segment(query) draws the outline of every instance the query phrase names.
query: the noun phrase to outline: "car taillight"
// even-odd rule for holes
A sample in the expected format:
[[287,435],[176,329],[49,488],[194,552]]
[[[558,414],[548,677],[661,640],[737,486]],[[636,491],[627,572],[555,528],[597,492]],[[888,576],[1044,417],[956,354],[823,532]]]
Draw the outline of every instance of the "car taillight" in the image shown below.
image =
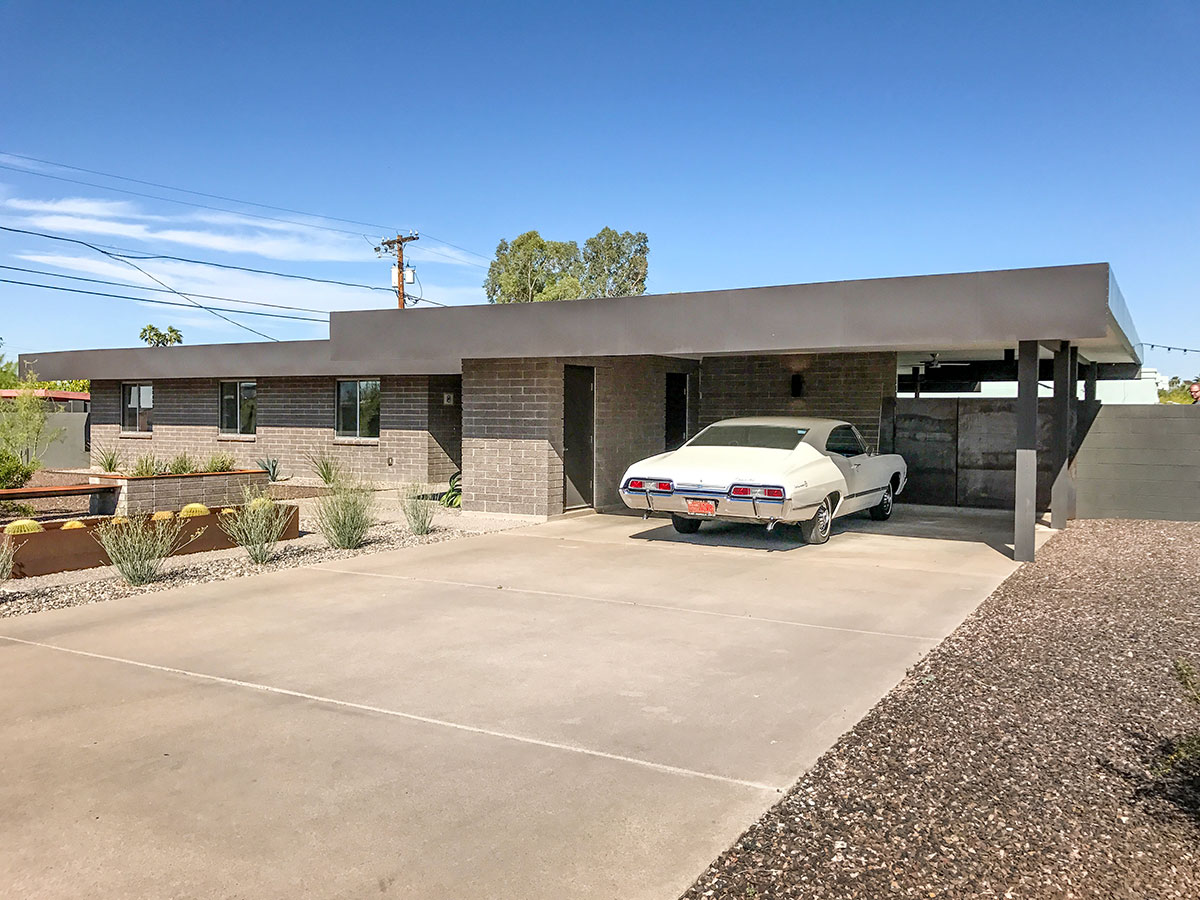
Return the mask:
[[626,487],[631,490],[643,490],[647,487],[645,481],[637,479],[630,479]]
[[653,484],[653,489],[660,492],[665,492],[670,493],[673,489],[673,484],[669,481],[660,481]]
[[735,486],[730,491],[730,496],[741,497],[748,497],[752,495],[751,488],[743,486]]
[[773,499],[784,499],[784,490],[780,488],[769,487],[763,489],[763,496]]

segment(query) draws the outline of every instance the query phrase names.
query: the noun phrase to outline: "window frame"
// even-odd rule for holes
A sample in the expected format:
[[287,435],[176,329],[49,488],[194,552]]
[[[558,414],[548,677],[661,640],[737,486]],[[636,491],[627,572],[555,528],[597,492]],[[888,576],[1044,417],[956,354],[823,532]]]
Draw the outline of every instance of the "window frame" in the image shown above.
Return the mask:
[[[378,377],[365,377],[363,378],[340,378],[336,380],[334,402],[334,430],[335,440],[378,442],[381,428],[382,392],[382,379]],[[373,385],[379,400],[379,408],[375,411],[376,426],[376,434],[363,434],[362,409],[363,385]],[[347,384],[354,385],[355,431],[342,430],[342,408],[342,386]]]
[[[236,437],[251,437],[256,436],[257,424],[257,381],[252,379],[221,379],[218,385],[218,433],[223,436]],[[225,428],[224,417],[225,390],[228,385],[233,385],[233,397],[235,404],[235,417],[237,425],[237,430],[229,430]],[[251,430],[244,430],[243,417],[243,388],[248,385],[253,386],[254,393],[253,404],[253,420]]]
[[[121,407],[120,434],[133,435],[151,434],[153,430],[154,389],[152,381],[121,382],[120,407]],[[129,389],[135,388],[139,404],[135,407],[128,405]],[[150,402],[148,406],[142,406],[143,391],[148,388],[150,392]],[[134,426],[130,428],[127,420],[128,410],[136,409],[134,416]],[[143,412],[145,415],[145,428],[142,427]]]

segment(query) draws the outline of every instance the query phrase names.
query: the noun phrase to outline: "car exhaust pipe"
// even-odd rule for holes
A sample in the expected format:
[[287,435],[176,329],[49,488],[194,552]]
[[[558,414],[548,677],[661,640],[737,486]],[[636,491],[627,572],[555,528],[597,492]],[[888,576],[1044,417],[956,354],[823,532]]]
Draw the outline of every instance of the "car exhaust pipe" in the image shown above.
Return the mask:
[[767,533],[772,533],[774,529],[777,524],[779,520],[773,519],[768,522],[766,529]]

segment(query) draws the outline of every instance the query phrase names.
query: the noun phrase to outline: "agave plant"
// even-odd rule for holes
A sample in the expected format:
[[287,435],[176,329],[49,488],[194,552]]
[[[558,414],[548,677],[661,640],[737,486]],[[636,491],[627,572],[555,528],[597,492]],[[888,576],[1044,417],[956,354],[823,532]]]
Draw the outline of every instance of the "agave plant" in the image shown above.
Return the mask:
[[448,490],[441,495],[440,502],[443,507],[452,508],[460,508],[462,500],[461,479],[461,472],[457,472],[450,477],[449,482]]

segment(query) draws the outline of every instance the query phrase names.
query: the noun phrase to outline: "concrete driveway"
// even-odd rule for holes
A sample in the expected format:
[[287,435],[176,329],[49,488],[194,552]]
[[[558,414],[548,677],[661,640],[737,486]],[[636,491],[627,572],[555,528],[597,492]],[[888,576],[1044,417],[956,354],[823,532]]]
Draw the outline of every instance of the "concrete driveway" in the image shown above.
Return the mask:
[[900,506],[889,524],[853,518],[823,548],[732,526],[680,537],[662,520],[592,515],[458,541],[0,621],[0,882],[6,895],[44,898],[237,897],[672,898],[973,608],[1015,567],[1001,552],[1010,517]]

